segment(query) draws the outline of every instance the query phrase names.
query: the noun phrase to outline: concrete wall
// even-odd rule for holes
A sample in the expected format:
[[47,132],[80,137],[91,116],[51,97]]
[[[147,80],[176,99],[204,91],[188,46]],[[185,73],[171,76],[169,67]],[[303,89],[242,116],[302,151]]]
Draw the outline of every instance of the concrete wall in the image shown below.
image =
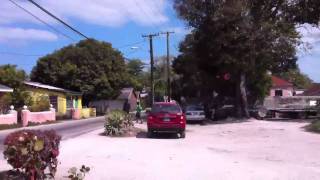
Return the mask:
[[17,112],[13,110],[11,110],[10,109],[9,114],[4,114],[0,115],[0,124],[17,124]]
[[43,123],[49,121],[55,121],[56,119],[56,113],[54,108],[51,108],[50,111],[38,112],[30,112],[30,111],[26,109],[22,110],[21,115],[22,124],[24,127],[28,125],[29,122],[38,123]]
[[272,97],[276,96],[275,95],[275,91],[278,90],[282,90],[282,97],[288,97],[293,96],[293,93],[294,91],[292,87],[287,87],[289,88],[272,88],[271,87],[269,96]]
[[95,108],[97,113],[101,114],[105,114],[107,111],[119,109],[117,110],[123,110],[123,107],[125,100],[98,100],[100,101],[96,101],[90,102],[90,107],[94,107]]
[[83,118],[96,117],[96,109],[94,108],[84,108],[82,109],[81,110],[81,118]]

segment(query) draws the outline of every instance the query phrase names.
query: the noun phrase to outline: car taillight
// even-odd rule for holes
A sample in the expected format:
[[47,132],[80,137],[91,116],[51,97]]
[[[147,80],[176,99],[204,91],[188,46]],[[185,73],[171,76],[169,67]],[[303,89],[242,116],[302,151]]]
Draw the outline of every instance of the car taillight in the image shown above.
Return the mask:
[[150,121],[154,120],[154,117],[152,116],[148,116],[148,120]]

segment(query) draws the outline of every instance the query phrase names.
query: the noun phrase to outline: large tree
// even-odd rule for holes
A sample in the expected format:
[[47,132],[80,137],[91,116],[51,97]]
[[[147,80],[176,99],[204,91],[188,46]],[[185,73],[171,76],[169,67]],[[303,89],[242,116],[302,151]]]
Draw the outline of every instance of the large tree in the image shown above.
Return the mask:
[[32,104],[31,97],[30,97],[28,92],[25,91],[24,82],[25,81],[27,77],[26,73],[22,70],[18,69],[15,65],[4,65],[0,66],[0,84],[2,84],[10,87],[14,89],[13,93],[6,94],[5,96],[1,97],[0,98],[0,108],[8,108],[8,106],[13,105],[17,108],[21,108],[25,105],[29,106],[30,105]]
[[[248,109],[247,94],[255,94],[257,91],[265,92],[269,83],[266,74],[268,70],[275,72],[285,71],[292,68],[296,68],[296,47],[299,43],[299,34],[296,30],[297,25],[305,23],[310,23],[317,25],[319,21],[319,1],[315,0],[228,0],[205,0],[201,1],[193,0],[175,0],[174,6],[182,19],[186,20],[188,25],[193,28],[193,39],[189,47],[196,66],[202,71],[206,72],[211,78],[221,77],[220,74],[230,74],[229,84],[233,84],[235,91],[237,112],[238,116],[244,115],[249,116]],[[248,91],[249,87],[253,88]]]
[[114,49],[110,43],[97,41],[98,40],[89,39],[91,40],[84,40],[74,45],[70,45],[44,57],[40,58],[36,65],[33,69],[31,75],[31,80],[68,89],[83,92],[84,102],[86,105],[90,100],[103,99],[109,99],[117,97],[121,88],[126,86],[128,77],[125,62],[123,56],[118,50]]

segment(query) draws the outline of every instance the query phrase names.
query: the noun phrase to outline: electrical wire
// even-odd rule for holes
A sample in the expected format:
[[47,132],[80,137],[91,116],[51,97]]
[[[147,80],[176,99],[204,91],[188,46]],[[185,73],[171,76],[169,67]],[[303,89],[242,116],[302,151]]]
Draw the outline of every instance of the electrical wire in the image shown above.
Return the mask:
[[74,39],[62,32],[57,29],[43,20],[32,13],[28,10],[23,7],[15,2],[16,1],[10,0],[8,0],[16,6],[30,15],[39,21],[44,24],[51,29],[57,33],[73,41],[75,41]]
[[0,50],[0,54],[10,55],[21,56],[28,56],[32,57],[32,56],[36,57],[45,56],[43,55],[29,54],[25,54],[13,52],[1,52]]
[[88,37],[68,24],[56,16],[54,15],[43,7],[38,4],[32,0],[27,0],[37,7],[43,11],[47,14],[61,23],[65,26],[72,30],[74,32],[83,37],[87,39],[89,39]]

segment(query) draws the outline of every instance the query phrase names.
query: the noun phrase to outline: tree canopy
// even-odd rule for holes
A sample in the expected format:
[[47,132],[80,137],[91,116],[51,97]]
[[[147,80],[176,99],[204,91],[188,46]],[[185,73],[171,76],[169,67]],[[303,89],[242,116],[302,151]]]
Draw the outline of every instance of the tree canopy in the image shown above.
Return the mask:
[[32,103],[31,99],[29,95],[30,94],[25,91],[24,82],[25,81],[27,77],[26,73],[22,70],[16,69],[18,68],[14,65],[4,65],[0,66],[0,84],[2,84],[14,89],[13,93],[10,93],[1,98],[0,101],[2,108],[8,108],[8,106],[13,105],[17,108],[21,108],[25,105],[30,106]]
[[97,40],[90,39],[88,40],[84,40],[74,45],[70,45],[54,52],[44,57],[40,58],[36,65],[31,72],[31,80],[68,89],[83,92],[84,103],[87,104],[90,100],[105,99],[109,99],[117,97],[120,92],[120,89],[126,86],[128,76],[124,59],[122,55],[118,50],[114,49],[110,43],[97,41]]
[[[257,97],[262,97],[266,94],[267,90],[270,85],[270,81],[267,75],[267,71],[270,70],[275,73],[297,68],[296,61],[297,61],[296,48],[300,41],[300,35],[296,29],[296,25],[307,23],[318,25],[320,13],[319,1],[315,0],[284,0],[280,1],[272,0],[206,0],[202,1],[192,0],[175,0],[174,6],[180,17],[186,21],[188,25],[193,28],[192,34],[186,37],[185,41],[181,45],[179,50],[183,53],[176,59],[176,69],[183,75],[190,76],[201,81],[207,81],[207,84],[214,83],[220,90],[232,88],[230,92],[236,99],[236,106],[239,117],[242,113],[248,117],[247,105],[247,95],[253,95]],[[198,73],[190,74],[188,70],[177,66],[184,63],[191,63],[192,68]],[[209,87],[203,82],[201,88],[208,88]],[[226,75],[231,78],[224,79]],[[203,76],[211,78],[204,79]],[[208,91],[209,96],[212,92]],[[218,89],[212,86],[212,89]],[[201,82],[197,82],[200,86]]]

